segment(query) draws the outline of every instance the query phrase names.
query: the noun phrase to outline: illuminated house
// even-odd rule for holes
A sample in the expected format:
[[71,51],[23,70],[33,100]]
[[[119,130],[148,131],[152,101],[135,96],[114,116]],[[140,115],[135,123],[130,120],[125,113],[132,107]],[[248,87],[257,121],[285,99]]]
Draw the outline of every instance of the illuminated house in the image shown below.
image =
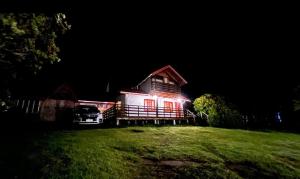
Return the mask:
[[138,120],[145,121],[154,121],[154,124],[159,124],[160,121],[166,122],[167,120],[172,121],[175,126],[176,121],[181,121],[183,120],[187,122],[192,117],[192,113],[185,109],[184,108],[184,103],[191,101],[182,95],[181,91],[181,87],[188,82],[173,68],[169,65],[166,66],[157,70],[152,73],[142,81],[135,87],[129,90],[124,90],[120,92],[120,96],[118,101],[114,109],[107,110],[104,115],[108,118],[115,117],[118,125],[120,120],[134,120],[136,123]]

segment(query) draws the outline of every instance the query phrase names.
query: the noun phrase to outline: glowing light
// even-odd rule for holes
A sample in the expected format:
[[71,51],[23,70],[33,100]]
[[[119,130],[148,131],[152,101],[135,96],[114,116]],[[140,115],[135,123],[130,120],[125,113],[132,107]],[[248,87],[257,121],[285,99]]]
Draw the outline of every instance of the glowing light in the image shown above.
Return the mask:
[[155,98],[153,99],[157,99],[157,95],[152,96]]
[[182,103],[186,102],[182,99],[180,98],[179,98],[177,98],[177,102]]

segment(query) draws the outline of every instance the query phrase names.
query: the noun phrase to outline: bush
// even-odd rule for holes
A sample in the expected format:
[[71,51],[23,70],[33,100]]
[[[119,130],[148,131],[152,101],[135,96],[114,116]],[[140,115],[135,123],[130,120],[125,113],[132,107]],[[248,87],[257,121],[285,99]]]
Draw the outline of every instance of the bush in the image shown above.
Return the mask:
[[216,95],[208,94],[204,94],[198,98],[193,102],[195,111],[197,112],[198,116],[202,113],[208,115],[207,122],[210,126],[219,127],[235,128],[239,128],[243,126],[241,116],[238,110],[233,107],[233,105],[226,103],[224,99],[221,97]]

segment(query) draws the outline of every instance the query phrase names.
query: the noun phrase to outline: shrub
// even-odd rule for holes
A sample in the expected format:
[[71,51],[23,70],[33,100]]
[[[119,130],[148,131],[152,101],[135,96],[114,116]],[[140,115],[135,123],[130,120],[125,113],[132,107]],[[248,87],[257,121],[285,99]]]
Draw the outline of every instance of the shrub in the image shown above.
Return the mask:
[[239,128],[242,127],[242,122],[239,111],[232,106],[234,105],[225,102],[225,100],[221,97],[216,95],[208,94],[204,94],[198,98],[193,102],[195,111],[197,112],[198,116],[199,116],[204,113],[204,114],[208,115],[207,122],[210,126],[219,127],[235,128]]

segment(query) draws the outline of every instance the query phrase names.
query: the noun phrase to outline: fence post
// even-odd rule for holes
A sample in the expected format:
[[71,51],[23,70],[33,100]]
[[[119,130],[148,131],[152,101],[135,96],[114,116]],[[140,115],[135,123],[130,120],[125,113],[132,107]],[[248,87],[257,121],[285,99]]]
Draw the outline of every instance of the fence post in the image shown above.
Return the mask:
[[41,104],[41,100],[39,100],[37,113],[39,113]]
[[27,114],[29,109],[30,104],[30,100],[28,100],[28,101],[25,113]]
[[130,106],[128,104],[127,107],[127,116],[130,116],[130,108],[129,110]]
[[22,113],[23,111],[23,109],[25,101],[23,98],[21,109]]
[[16,105],[17,108],[19,104],[19,100],[18,98]]
[[33,100],[32,109],[31,113],[32,111],[32,115],[34,113],[35,105],[35,100]]

